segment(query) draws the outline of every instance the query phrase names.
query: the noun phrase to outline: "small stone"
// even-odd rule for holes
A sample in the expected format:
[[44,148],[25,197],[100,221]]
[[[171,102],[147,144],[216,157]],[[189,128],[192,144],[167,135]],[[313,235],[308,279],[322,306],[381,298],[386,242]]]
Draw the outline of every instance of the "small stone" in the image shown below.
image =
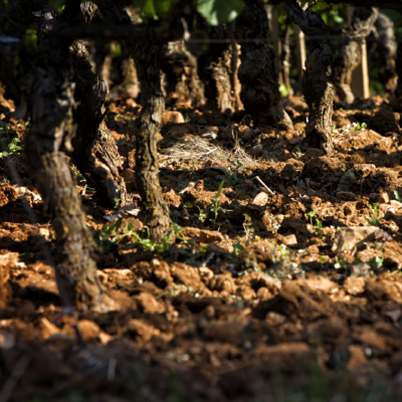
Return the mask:
[[279,325],[284,323],[285,322],[287,318],[283,315],[275,312],[273,311],[271,311],[267,313],[265,320],[270,324],[276,326],[274,325]]
[[165,309],[164,305],[157,300],[151,293],[146,292],[141,292],[137,297],[136,295],[135,299],[138,303],[139,307],[141,308],[144,313],[148,313],[152,314],[157,313],[162,313],[166,310]]
[[351,295],[356,295],[363,292],[364,291],[365,283],[365,278],[361,277],[347,277],[345,281],[343,286],[347,293]]
[[40,228],[39,231],[39,235],[44,237],[47,238],[50,236],[50,232],[49,229],[45,228]]
[[161,119],[161,126],[170,123],[178,124],[185,123],[184,117],[183,116],[180,112],[174,111],[166,111],[162,114]]
[[77,325],[78,328],[81,334],[84,339],[90,339],[97,338],[100,332],[100,329],[98,325],[94,322],[93,321],[84,319],[85,320],[80,320]]
[[176,281],[185,285],[185,286],[192,287],[194,291],[200,291],[204,286],[203,282],[202,284],[200,273],[198,269],[185,264],[176,262],[170,269],[171,274]]
[[397,208],[401,208],[402,207],[402,203],[398,202],[400,201],[394,200],[390,200],[390,205]]
[[145,322],[139,319],[131,319],[128,324],[128,330],[135,335],[137,340],[147,341],[151,339],[154,335],[158,335],[160,334],[160,330]]
[[344,228],[336,233],[333,246],[332,247],[332,251],[336,253],[345,253],[349,252],[353,254],[356,252],[356,248],[364,242],[370,241],[374,239],[374,235],[379,229],[378,227],[368,226],[366,227],[354,227]]
[[350,277],[361,277],[368,278],[370,277],[370,273],[371,267],[366,263],[356,263],[358,264],[353,264],[350,268]]
[[295,137],[291,138],[287,141],[289,141],[289,144],[294,145],[296,145],[300,143],[301,141],[301,137]]
[[378,202],[381,203],[388,204],[389,202],[389,197],[387,193],[382,193],[379,195]]
[[173,279],[170,273],[170,268],[168,263],[162,260],[163,261],[161,261],[157,259],[153,259],[150,264],[152,268],[152,272],[153,274],[156,278],[158,282],[164,286],[169,285],[167,284],[173,283]]
[[43,338],[48,339],[53,335],[60,332],[60,330],[57,326],[50,322],[47,318],[43,317],[39,319],[39,326],[41,330]]
[[350,370],[356,369],[363,366],[367,364],[368,360],[366,355],[363,349],[362,345],[354,344],[352,344],[348,346],[349,361],[348,359],[347,368]]
[[126,105],[130,108],[137,108],[140,106],[134,101],[135,100],[131,98],[127,98],[126,101]]
[[297,238],[295,234],[293,234],[286,236],[282,236],[282,243],[287,246],[294,245],[298,244]]
[[197,237],[199,242],[204,243],[210,243],[214,242],[218,243],[223,240],[224,240],[224,237],[222,233],[215,231],[205,230],[192,227],[185,227],[182,231],[183,235],[188,238],[193,239],[191,238]]
[[349,205],[345,205],[345,208],[344,206],[343,212],[345,216],[352,215],[354,211],[352,207]]
[[215,275],[212,279],[208,281],[208,287],[212,290],[216,290],[220,292],[222,291],[226,291],[230,294],[232,294],[236,292],[236,286],[232,276],[227,275],[223,274],[217,274],[219,275]]
[[214,275],[213,271],[210,269],[206,267],[200,267],[199,269],[199,273],[202,279],[203,280],[205,281],[211,279]]
[[257,292],[257,296],[260,300],[264,301],[269,299],[274,296],[272,294],[267,287],[260,287]]
[[268,202],[268,196],[265,192],[261,192],[254,198],[253,203],[254,204],[261,206],[265,206]]

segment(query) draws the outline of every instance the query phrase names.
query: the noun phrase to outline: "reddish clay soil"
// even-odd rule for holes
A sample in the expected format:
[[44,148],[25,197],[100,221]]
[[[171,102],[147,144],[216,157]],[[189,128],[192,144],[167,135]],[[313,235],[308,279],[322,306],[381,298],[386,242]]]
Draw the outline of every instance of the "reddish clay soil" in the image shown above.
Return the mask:
[[[144,250],[130,235],[116,241],[102,233],[102,225],[111,226],[103,216],[121,213],[122,228],[128,225],[139,231],[143,228],[142,216],[101,208],[90,186],[77,175],[77,190],[81,193],[89,222],[99,243],[98,273],[105,288],[120,307],[117,312],[78,311],[71,313],[62,309],[52,269],[46,262],[36,235],[39,231],[52,249],[56,246],[49,218],[42,212],[42,202],[31,182],[22,154],[1,159],[0,182],[0,395],[10,391],[9,401],[336,401],[379,401],[402,400],[402,377],[402,206],[393,190],[402,195],[400,117],[383,97],[355,103],[352,108],[337,103],[333,119],[336,152],[331,158],[303,143],[307,106],[298,98],[291,99],[286,108],[295,123],[295,131],[282,132],[272,127],[255,127],[247,116],[236,114],[231,118],[193,110],[167,111],[158,144],[161,160],[160,182],[174,222],[181,226],[175,245],[162,251]],[[124,174],[135,205],[138,198],[132,178],[135,146],[129,139],[139,108],[133,100],[119,100],[111,104],[108,119],[127,170]],[[31,225],[22,206],[23,192],[39,224]],[[14,185],[10,177],[10,161],[18,168],[24,188]],[[225,180],[216,215],[211,209],[221,181]],[[22,139],[25,127],[10,119],[16,134]],[[257,176],[275,193],[264,192]],[[179,117],[185,117],[185,123],[175,123]],[[368,123],[362,131],[357,123]],[[77,339],[76,325],[83,339]]]

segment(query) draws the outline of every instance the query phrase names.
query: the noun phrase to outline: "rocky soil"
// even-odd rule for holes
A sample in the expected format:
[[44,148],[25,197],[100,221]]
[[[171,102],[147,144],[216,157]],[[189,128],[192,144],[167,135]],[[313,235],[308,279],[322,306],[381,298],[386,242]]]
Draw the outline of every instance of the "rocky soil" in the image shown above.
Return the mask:
[[[71,164],[99,250],[97,271],[104,286],[120,308],[117,312],[87,311],[68,311],[62,308],[52,269],[46,262],[37,233],[54,249],[54,234],[48,217],[42,212],[42,201],[29,177],[23,154],[16,154],[0,159],[0,401],[247,401],[386,401],[402,399],[402,207],[401,120],[386,98],[375,97],[366,102],[356,101],[352,107],[337,102],[333,119],[333,135],[336,151],[330,158],[320,150],[308,147],[303,140],[308,107],[300,98],[289,99],[286,109],[295,123],[295,131],[281,131],[272,127],[258,127],[243,113],[227,116],[172,105],[165,114],[159,142],[161,186],[176,225],[176,245],[154,244],[145,233],[133,179],[135,143],[130,142],[139,106],[131,99],[117,99],[110,105],[108,121],[124,161],[124,176],[134,201],[131,209],[103,209],[92,187]],[[27,126],[16,120],[4,118],[11,136],[22,140]],[[26,197],[38,224],[29,222],[21,198]],[[10,163],[16,167],[22,180],[20,187],[11,180]]]

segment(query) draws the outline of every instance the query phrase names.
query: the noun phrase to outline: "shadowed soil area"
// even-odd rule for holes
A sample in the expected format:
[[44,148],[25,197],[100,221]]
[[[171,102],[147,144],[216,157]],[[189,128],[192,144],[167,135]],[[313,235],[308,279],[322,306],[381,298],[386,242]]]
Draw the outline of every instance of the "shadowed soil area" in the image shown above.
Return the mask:
[[[118,311],[66,311],[61,305],[52,267],[47,262],[37,234],[42,235],[52,251],[55,246],[53,229],[42,209],[43,202],[31,182],[23,154],[16,153],[0,159],[0,389],[9,401],[302,401],[385,401],[402,399],[402,198],[400,114],[394,113],[387,98],[375,97],[348,105],[336,102],[333,120],[334,154],[329,157],[304,143],[307,104],[297,97],[289,99],[285,108],[296,128],[286,131],[269,126],[257,126],[242,112],[229,116],[171,106],[164,116],[158,145],[161,187],[175,227],[176,244],[156,244],[146,235],[133,176],[135,165],[134,121],[141,107],[132,99],[115,99],[109,106],[108,121],[123,161],[122,173],[134,205],[127,209],[103,209],[90,183],[70,163],[98,249],[98,274],[107,294],[117,303]],[[10,136],[23,140],[26,126],[12,118],[7,121]],[[22,187],[12,183],[10,163],[19,171]],[[23,206],[24,196],[38,223],[29,222]]]

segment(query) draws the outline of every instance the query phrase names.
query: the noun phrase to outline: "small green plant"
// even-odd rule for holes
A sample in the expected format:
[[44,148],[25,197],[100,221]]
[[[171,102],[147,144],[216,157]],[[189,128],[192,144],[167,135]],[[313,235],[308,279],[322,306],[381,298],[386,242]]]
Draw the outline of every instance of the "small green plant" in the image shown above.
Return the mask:
[[122,218],[119,219],[103,225],[100,231],[94,237],[95,242],[103,251],[105,253],[109,252],[112,248],[114,246],[125,237],[134,239],[134,244],[140,245],[144,251],[151,251],[162,252],[168,250],[170,246],[170,240],[171,231],[163,238],[161,242],[158,242],[151,238],[149,228],[145,227],[146,238],[141,238],[135,230],[133,225],[130,221],[126,226],[122,227]]
[[[314,211],[310,211],[310,212],[306,214],[310,217],[310,225],[315,227],[316,230],[318,235],[319,239],[322,239],[322,227],[323,227],[322,223],[317,217]],[[315,226],[313,223],[313,217],[315,220]],[[323,240],[325,241],[325,237]]]
[[0,133],[4,134],[0,140],[0,159],[4,158],[10,155],[17,153],[22,150],[22,146],[18,144],[22,143],[18,137],[13,137],[9,134],[10,132],[6,125],[2,122],[0,128]]
[[399,194],[397,190],[395,189],[394,188],[393,192],[397,201],[401,203],[402,203],[402,199]]
[[136,244],[140,245],[143,249],[145,251],[155,251],[160,253],[161,252],[167,251],[170,247],[171,244],[169,240],[171,232],[170,232],[164,237],[160,243],[151,238],[149,228],[146,227],[146,238],[142,239],[136,232],[132,232],[132,235],[134,239]]
[[254,233],[255,229],[251,227],[252,223],[251,217],[249,215],[245,214],[243,214],[245,218],[245,220],[243,224],[243,227],[245,231],[246,235],[246,246],[249,246],[250,242],[252,241],[254,237]]
[[[350,136],[354,135],[357,131],[363,131],[367,128],[367,124],[365,122],[361,123],[357,122],[353,122],[352,124],[349,124],[345,126],[341,129],[341,133],[345,135]],[[335,126],[332,126],[332,132],[337,133],[338,133]]]
[[230,159],[230,157],[226,160],[234,167],[229,167],[224,173],[227,186],[231,187],[243,180],[239,177],[239,174],[243,172],[245,167],[241,165],[241,164],[237,159],[237,163],[236,163]]
[[240,243],[240,239],[238,237],[233,245],[233,252],[236,257],[244,251],[245,247]]
[[299,146],[298,144],[296,147],[295,145],[294,152],[298,158],[302,157],[303,155],[301,148],[300,144]]
[[221,208],[221,204],[219,201],[219,197],[222,191],[224,183],[224,181],[223,179],[219,186],[218,190],[214,197],[212,201],[212,204],[210,208],[214,215],[212,219],[210,219],[214,226],[218,224],[217,223],[216,221],[218,216],[219,210],[225,211]]
[[310,217],[310,225],[313,226],[313,218],[317,216],[316,215],[314,211],[310,211],[310,212],[306,214]]
[[376,257],[373,257],[369,260],[367,261],[369,265],[370,265],[375,268],[380,269],[383,265],[384,259],[386,258],[382,257],[374,256]]
[[378,217],[378,210],[377,212],[378,207],[378,203],[372,203],[374,204],[370,205],[370,208],[372,212],[372,217],[366,218],[366,219],[371,226],[375,226],[379,227],[380,225],[380,223]]
[[352,123],[351,135],[353,135],[358,131],[362,131],[366,129],[367,128],[367,124],[364,122],[360,124],[359,122],[357,122]]
[[282,97],[286,98],[287,97],[288,97],[292,89],[291,87],[284,84],[281,84],[279,87],[279,91]]
[[102,248],[103,252],[106,253],[110,251],[113,245],[117,243],[121,238],[125,236],[125,234],[122,235],[121,231],[120,231],[122,223],[122,219],[120,218],[115,221],[113,221],[109,224],[104,224],[101,229],[99,233],[94,236],[95,243]]
[[335,265],[334,263],[335,270],[336,269],[344,268],[346,265],[345,261],[343,259],[339,259],[338,255],[337,257],[336,255],[334,258]]
[[121,199],[119,198],[114,198],[114,209],[118,209],[118,208],[120,204]]
[[[322,239],[322,222],[318,219],[316,217],[316,222],[315,227],[317,231],[319,239]],[[324,240],[325,242],[325,239]]]

